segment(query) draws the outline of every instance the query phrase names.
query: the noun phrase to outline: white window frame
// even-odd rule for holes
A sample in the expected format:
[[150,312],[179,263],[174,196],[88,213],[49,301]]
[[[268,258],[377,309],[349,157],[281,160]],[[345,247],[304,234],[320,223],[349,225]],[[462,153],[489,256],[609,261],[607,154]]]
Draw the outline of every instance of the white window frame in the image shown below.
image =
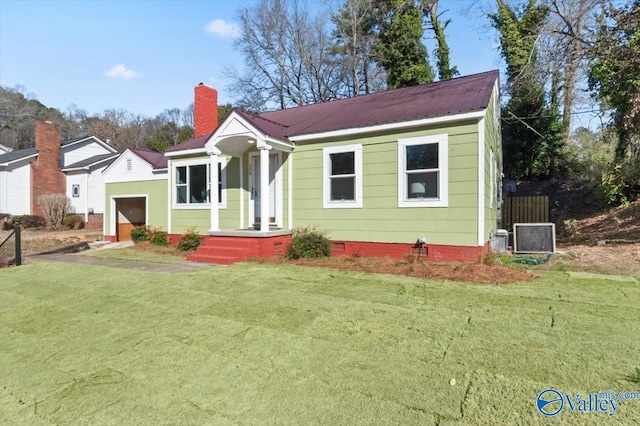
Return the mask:
[[490,204],[490,208],[493,208],[495,204],[495,200],[497,196],[496,183],[497,183],[496,178],[496,165],[495,156],[493,148],[490,148],[490,154],[489,158],[490,164]]
[[[417,207],[448,207],[448,134],[438,134],[440,135],[425,136],[410,138],[398,139],[398,207],[404,208]],[[430,198],[410,199],[406,196],[407,192],[406,146],[425,145],[428,144],[438,144],[438,169],[428,169],[431,171],[438,171],[438,198]]]
[[72,198],[80,198],[80,185],[78,184],[72,184]]
[[[362,208],[362,144],[352,144],[340,146],[323,148],[323,208]],[[347,152],[354,152],[354,196],[354,200],[330,200],[331,188],[330,184],[331,176],[331,165],[330,154],[345,153]]]
[[[207,165],[207,176],[209,199],[211,196],[211,181],[210,162],[206,159],[199,158],[190,160],[177,160],[171,162],[171,182],[172,204],[173,208],[179,210],[207,210],[211,208],[211,203],[177,203],[177,197],[176,168],[181,167],[200,166]],[[221,172],[218,177],[222,182],[222,198],[218,204],[219,209],[227,209],[227,182],[226,173],[227,159],[224,157],[218,157],[218,163],[220,164]],[[215,188],[217,192],[219,183],[215,183]],[[187,171],[187,176],[190,174]]]

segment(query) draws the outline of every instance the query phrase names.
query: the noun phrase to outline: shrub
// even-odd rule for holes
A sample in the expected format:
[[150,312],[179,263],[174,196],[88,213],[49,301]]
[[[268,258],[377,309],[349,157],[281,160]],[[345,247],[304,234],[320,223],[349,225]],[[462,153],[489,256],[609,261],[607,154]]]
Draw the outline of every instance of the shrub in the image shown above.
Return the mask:
[[77,215],[70,215],[65,218],[63,222],[65,228],[72,229],[82,229],[84,226],[84,222],[81,216]]
[[24,215],[20,223],[24,228],[42,228],[46,227],[47,223],[46,219],[44,217],[35,215]]
[[150,234],[149,230],[145,227],[143,226],[139,226],[141,227],[136,227],[132,229],[130,234],[133,242],[136,243],[149,240]]
[[292,241],[288,247],[286,255],[288,259],[294,260],[301,258],[313,258],[326,257],[330,256],[331,245],[329,240],[323,232],[313,227],[308,227],[295,228],[292,233]]
[[64,220],[70,208],[70,200],[64,193],[57,193],[55,194],[50,194],[44,195],[38,198],[38,203],[51,227],[56,229],[62,227]]
[[3,221],[2,229],[6,231],[8,230],[12,230],[14,227],[15,223],[12,218],[8,218]]
[[168,238],[166,233],[159,227],[149,228],[149,239],[150,243],[156,246],[161,246],[165,247],[168,246]]
[[202,237],[196,232],[195,227],[191,227],[186,229],[184,233],[182,234],[177,246],[177,249],[181,251],[191,251],[195,249],[200,246]]

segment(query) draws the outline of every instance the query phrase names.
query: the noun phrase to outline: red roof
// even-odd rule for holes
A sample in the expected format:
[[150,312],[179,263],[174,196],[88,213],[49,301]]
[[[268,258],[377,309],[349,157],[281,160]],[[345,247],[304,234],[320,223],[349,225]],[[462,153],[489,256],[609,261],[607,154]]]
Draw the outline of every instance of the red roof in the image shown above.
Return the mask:
[[130,150],[145,161],[152,165],[153,169],[163,169],[168,167],[167,157],[165,157],[163,153],[153,151],[145,150],[134,148],[130,148]]
[[[480,111],[488,107],[494,86],[499,76],[499,71],[494,70],[487,72],[431,83],[380,92],[373,94],[263,113],[256,115],[234,108],[235,112],[249,122],[264,134],[282,140],[295,139],[295,136],[316,134],[328,132],[404,122]],[[205,142],[211,134],[184,142],[167,150],[171,152],[204,147]]]

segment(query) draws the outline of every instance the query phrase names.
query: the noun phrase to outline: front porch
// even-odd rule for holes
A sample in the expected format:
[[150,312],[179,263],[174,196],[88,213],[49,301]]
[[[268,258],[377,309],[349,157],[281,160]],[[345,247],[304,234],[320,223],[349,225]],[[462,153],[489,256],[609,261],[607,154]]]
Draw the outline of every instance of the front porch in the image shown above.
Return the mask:
[[[229,120],[215,132],[204,146],[211,165],[211,182],[218,182],[217,165],[220,157],[238,159],[237,184],[240,191],[239,204],[239,218],[242,235],[238,235],[246,238],[252,230],[267,234],[271,233],[275,229],[292,228],[292,216],[291,212],[292,202],[292,153],[295,145],[285,138],[278,138],[258,127],[251,120],[256,118],[235,111]],[[209,235],[220,232],[230,233],[221,226],[220,215],[220,203],[211,202]],[[233,235],[216,235],[220,237],[233,237]]]
[[259,230],[241,229],[243,230],[217,231],[212,231],[202,238],[202,242],[195,253],[187,256],[187,260],[191,261],[226,265],[247,260],[252,257],[261,258],[279,254],[284,254],[291,240],[291,231],[282,229],[265,231]]

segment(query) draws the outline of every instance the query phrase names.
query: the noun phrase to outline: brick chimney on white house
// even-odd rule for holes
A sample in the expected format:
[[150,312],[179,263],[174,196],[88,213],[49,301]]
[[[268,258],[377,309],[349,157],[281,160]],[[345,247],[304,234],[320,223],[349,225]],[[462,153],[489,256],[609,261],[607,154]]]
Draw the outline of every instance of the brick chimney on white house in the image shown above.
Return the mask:
[[41,196],[49,194],[61,193],[66,194],[66,175],[60,170],[61,152],[61,133],[60,126],[49,121],[43,122],[36,122],[35,137],[35,147],[38,152],[37,160],[31,163],[31,213],[35,215],[42,215],[43,213],[38,201]]

